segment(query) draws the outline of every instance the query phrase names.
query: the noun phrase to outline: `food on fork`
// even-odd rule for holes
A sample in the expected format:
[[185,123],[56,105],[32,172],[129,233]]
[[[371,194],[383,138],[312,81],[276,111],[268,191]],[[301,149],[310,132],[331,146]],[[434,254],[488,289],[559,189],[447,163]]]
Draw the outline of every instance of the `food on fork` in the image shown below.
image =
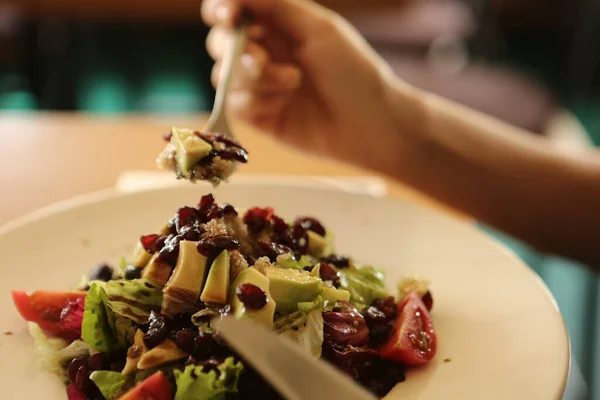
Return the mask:
[[169,142],[157,159],[158,168],[174,171],[178,179],[186,179],[193,182],[200,180],[207,180],[216,186],[222,181],[227,181],[235,171],[238,163],[248,163],[248,153],[236,140],[214,132],[203,133],[189,129],[173,128],[164,138]]

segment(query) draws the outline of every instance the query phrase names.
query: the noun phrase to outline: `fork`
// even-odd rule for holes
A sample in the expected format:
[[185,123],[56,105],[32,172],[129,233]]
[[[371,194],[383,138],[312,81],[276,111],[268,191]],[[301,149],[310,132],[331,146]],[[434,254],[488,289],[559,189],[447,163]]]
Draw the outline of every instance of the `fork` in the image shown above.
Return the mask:
[[216,89],[215,99],[212,111],[209,119],[203,129],[203,132],[214,132],[219,133],[230,138],[236,139],[229,125],[226,109],[227,99],[236,67],[240,64],[240,59],[246,44],[248,36],[247,31],[249,23],[249,16],[243,15],[239,23],[233,30],[228,47],[223,57]]

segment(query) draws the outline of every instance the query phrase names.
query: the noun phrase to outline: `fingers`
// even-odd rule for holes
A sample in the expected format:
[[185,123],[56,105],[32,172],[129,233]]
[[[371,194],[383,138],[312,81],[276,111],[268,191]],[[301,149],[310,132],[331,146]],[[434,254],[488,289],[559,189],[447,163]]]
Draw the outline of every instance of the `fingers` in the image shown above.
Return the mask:
[[[230,29],[222,26],[218,26],[210,30],[206,40],[206,47],[209,55],[215,60],[220,60],[222,57],[227,45],[228,41],[230,38],[231,33]],[[263,26],[257,25],[249,26],[248,38],[250,42],[260,40],[266,35],[266,30]]]
[[233,26],[239,19],[242,9],[249,11],[253,17],[260,21],[274,26],[281,32],[300,40],[304,40],[322,25],[331,22],[332,12],[312,1],[300,0],[204,0],[202,7],[202,16],[205,22],[209,25]]
[[228,101],[227,107],[229,112],[233,115],[263,129],[273,129],[279,117],[286,106],[290,98],[291,93],[265,93],[246,90],[247,91],[240,91],[232,92]]
[[[289,64],[277,64],[269,62],[261,66],[256,65],[254,61],[249,61],[247,66],[243,63],[236,71],[231,88],[232,91],[248,90],[273,93],[278,92],[290,92],[299,88],[301,83],[302,75],[298,68]],[[213,85],[216,87],[218,82],[220,69],[220,63],[216,63],[213,69],[211,80]]]

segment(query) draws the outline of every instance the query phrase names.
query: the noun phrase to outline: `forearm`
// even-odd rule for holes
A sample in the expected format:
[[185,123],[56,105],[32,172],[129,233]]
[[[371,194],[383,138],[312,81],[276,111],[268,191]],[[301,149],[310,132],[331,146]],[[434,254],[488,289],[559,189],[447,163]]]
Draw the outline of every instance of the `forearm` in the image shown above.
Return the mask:
[[581,260],[600,268],[600,154],[590,151],[579,154],[567,154],[556,149],[548,141],[438,97],[417,91],[398,84],[394,91],[396,112],[405,140],[396,164],[386,173],[488,224],[526,241],[539,248]]

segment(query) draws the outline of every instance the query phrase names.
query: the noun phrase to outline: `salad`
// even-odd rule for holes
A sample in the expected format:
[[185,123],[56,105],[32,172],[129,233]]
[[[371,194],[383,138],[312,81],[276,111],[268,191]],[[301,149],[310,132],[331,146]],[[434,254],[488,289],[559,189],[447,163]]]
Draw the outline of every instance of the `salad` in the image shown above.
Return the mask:
[[209,132],[203,133],[189,129],[174,128],[164,136],[168,143],[157,159],[157,166],[161,169],[175,171],[177,179],[186,179],[192,182],[199,180],[207,180],[216,186],[222,181],[227,181],[235,171],[238,163],[248,163],[248,153],[237,141],[218,133]]
[[68,400],[101,399],[207,400],[238,399],[279,399],[280,395],[228,346],[213,327],[214,322],[225,315],[250,319],[275,331],[314,356],[325,359],[378,396],[383,397],[403,378],[406,368],[428,363],[436,354],[436,336],[429,313],[433,303],[427,282],[416,278],[402,280],[396,298],[386,291],[382,270],[335,253],[333,233],[315,218],[301,217],[287,222],[271,208],[240,209],[227,204],[219,205],[209,193],[194,207],[181,207],[157,232],[140,237],[132,254],[116,268],[101,264],[72,291],[13,292],[14,304],[28,324],[42,363],[65,381]]

